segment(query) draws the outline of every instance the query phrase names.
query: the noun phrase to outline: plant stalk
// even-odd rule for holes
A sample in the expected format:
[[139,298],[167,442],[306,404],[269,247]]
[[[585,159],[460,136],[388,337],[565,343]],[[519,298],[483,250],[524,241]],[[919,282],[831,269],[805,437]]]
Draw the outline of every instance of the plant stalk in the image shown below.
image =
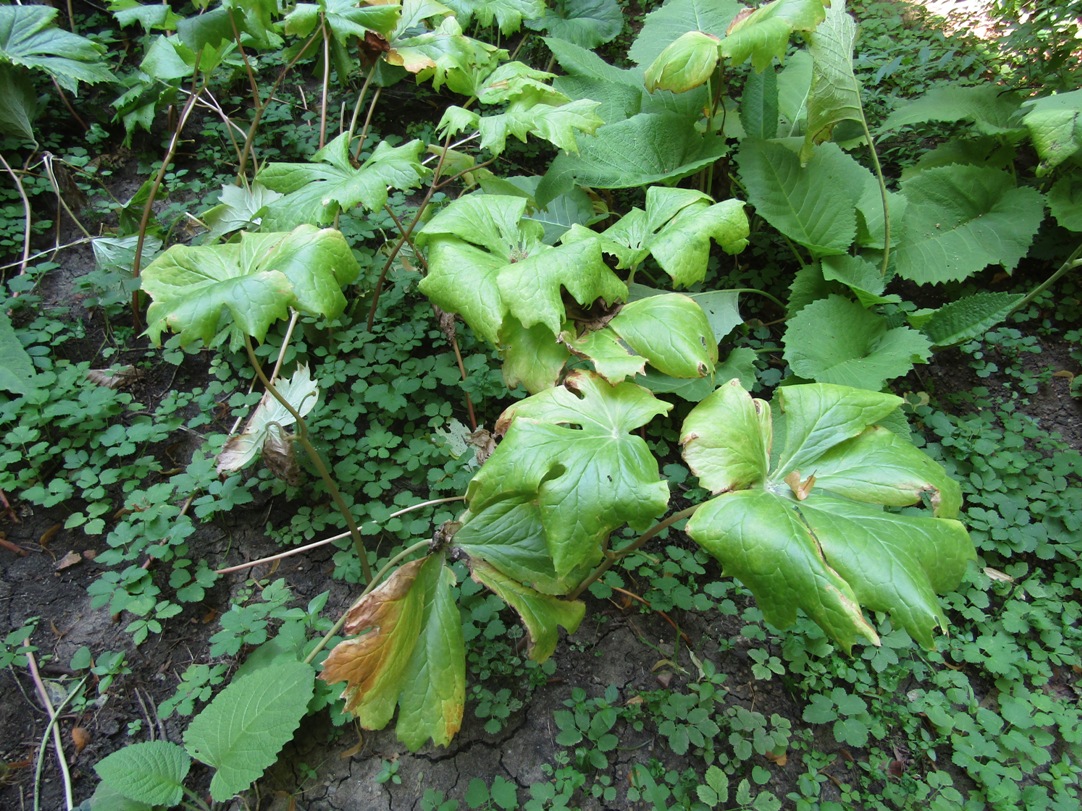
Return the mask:
[[1061,277],[1072,270],[1082,266],[1082,245],[1080,245],[1056,271],[1044,282],[1032,290],[1012,308],[1009,314],[1017,311],[1026,306],[1039,295],[1045,291]]
[[304,419],[268,379],[254,350],[250,336],[244,335],[245,346],[250,362],[264,387],[290,414],[296,421],[297,428],[296,439],[302,446],[319,473],[335,504],[346,523],[362,568],[362,573],[366,583],[371,581],[372,576],[363,540],[354,518],[318,450],[312,445],[307,436],[307,425]]

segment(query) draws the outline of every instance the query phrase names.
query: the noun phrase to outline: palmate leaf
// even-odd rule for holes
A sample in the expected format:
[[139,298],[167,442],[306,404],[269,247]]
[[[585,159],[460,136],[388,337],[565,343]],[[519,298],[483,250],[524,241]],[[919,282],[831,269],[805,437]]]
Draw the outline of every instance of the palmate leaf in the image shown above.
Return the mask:
[[523,20],[535,20],[544,13],[545,3],[541,0],[445,0],[444,5],[453,10],[460,24],[464,27],[475,17],[482,26],[490,26],[495,20],[502,34],[507,35],[518,31],[521,27]]
[[901,183],[901,192],[908,201],[904,221],[905,239],[898,244],[895,255],[898,276],[923,284],[935,284],[964,279],[991,264],[999,264],[1011,271],[1026,253],[1044,217],[1044,197],[1034,189],[1017,187],[1012,177],[1005,172],[973,166],[951,165],[927,170]]
[[645,211],[635,208],[602,234],[604,250],[617,256],[620,268],[635,268],[651,254],[678,287],[687,287],[704,280],[712,239],[728,254],[737,254],[746,247],[750,228],[742,201],[730,200],[716,203],[707,195],[693,190],[652,186],[647,189]]
[[501,55],[506,57],[506,51],[464,35],[459,23],[453,16],[447,16],[435,29],[418,33],[400,26],[390,44],[390,48],[385,57],[388,64],[395,65],[417,75],[419,80],[431,79],[436,91],[446,84],[452,91],[464,96],[476,95],[484,79],[496,68]]
[[536,495],[546,543],[559,579],[580,566],[596,563],[607,535],[624,523],[641,530],[664,511],[668,501],[668,488],[658,473],[657,463],[642,438],[629,433],[672,407],[654,398],[647,390],[630,382],[612,386],[595,374],[581,371],[572,373],[561,387],[549,389],[517,403],[502,414],[496,429],[507,432],[504,439],[471,482],[466,493],[470,511],[479,514],[511,496]]
[[626,304],[607,326],[653,367],[664,374],[677,378],[704,377],[712,372],[718,358],[717,342],[714,338],[710,323],[702,308],[689,296],[673,293],[648,297]]
[[569,601],[539,593],[481,560],[472,560],[470,566],[472,578],[487,587],[512,607],[519,615],[527,629],[529,637],[528,657],[541,663],[551,656],[555,649],[558,639],[558,626],[563,627],[571,634],[576,631],[585,614],[585,604],[579,600]]
[[666,47],[689,31],[698,31],[719,38],[724,36],[729,26],[744,7],[733,0],[671,0],[648,14],[640,31],[628,54],[629,58],[638,65],[648,65],[654,62]]
[[56,9],[45,5],[0,5],[0,65],[9,64],[32,70],[44,71],[52,77],[67,91],[77,92],[79,82],[90,84],[111,81],[114,76],[104,63],[104,47],[85,38],[55,26]]
[[185,747],[193,757],[217,769],[209,787],[213,800],[224,802],[250,787],[275,760],[282,747],[291,739],[306,711],[313,694],[315,674],[311,665],[300,662],[281,662],[266,666],[234,681],[217,695],[205,709],[196,716],[184,734]]
[[303,39],[309,36],[321,23],[325,23],[331,34],[339,43],[345,44],[350,37],[363,39],[370,30],[386,38],[390,37],[399,21],[403,6],[394,3],[358,4],[357,0],[322,0],[318,3],[297,3],[283,19],[286,33]]
[[824,0],[775,0],[738,19],[730,27],[725,38],[720,45],[721,54],[732,59],[734,65],[739,65],[750,58],[755,71],[762,71],[776,58],[783,61],[791,34],[795,31],[813,31],[825,18]]
[[[902,438],[878,426],[902,401],[893,395],[822,384],[797,385],[781,389],[775,398],[779,414],[731,381],[697,406],[688,416],[681,436],[686,460],[705,486],[720,495],[702,506],[687,524],[688,534],[752,590],[768,621],[782,628],[792,623],[802,609],[847,651],[859,637],[878,645],[878,637],[860,607],[886,612],[915,639],[930,648],[934,629],[948,626],[934,595],[955,587],[975,554],[964,527],[955,520],[961,491],[940,466]],[[918,504],[926,497],[931,501],[933,516],[900,515],[882,508]]]
[[396,734],[414,752],[430,739],[437,745],[446,746],[460,728],[465,700],[465,655],[460,616],[452,594],[455,578],[439,553],[401,566],[389,579],[357,602],[348,612],[344,631],[350,636],[329,653],[320,678],[329,683],[347,682],[343,694],[347,711],[356,715],[362,727],[373,730],[385,728],[399,707]]
[[258,173],[257,180],[267,188],[283,196],[268,202],[261,226],[268,230],[286,230],[303,223],[326,225],[333,222],[335,215],[359,205],[369,210],[380,210],[387,202],[389,188],[406,190],[418,187],[430,172],[419,163],[425,146],[419,139],[395,148],[382,141],[358,169],[351,164],[349,133],[343,133],[315,154],[311,162],[270,164]]
[[341,288],[355,279],[360,268],[341,232],[304,225],[288,233],[242,234],[239,242],[212,246],[173,246],[142,271],[141,288],[154,300],[148,311],[148,336],[157,343],[166,329],[177,333],[184,345],[198,338],[209,345],[222,327],[231,327],[262,342],[270,325],[293,308],[305,314],[333,318],[341,314],[346,304]]
[[563,40],[586,49],[593,49],[616,38],[623,29],[624,21],[623,12],[616,0],[565,0],[554,7],[546,9],[544,13],[528,20],[527,28],[546,31],[551,37]]
[[785,357],[796,374],[815,381],[879,390],[886,381],[908,373],[915,363],[927,361],[931,353],[931,342],[919,332],[904,326],[890,328],[883,317],[842,296],[832,295],[807,305],[789,319],[784,339]]

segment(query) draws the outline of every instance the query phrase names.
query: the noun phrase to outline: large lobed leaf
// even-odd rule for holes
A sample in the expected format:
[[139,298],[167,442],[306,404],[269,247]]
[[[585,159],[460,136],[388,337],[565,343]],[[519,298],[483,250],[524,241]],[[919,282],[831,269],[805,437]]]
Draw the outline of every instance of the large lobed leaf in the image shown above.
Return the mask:
[[465,653],[459,612],[453,598],[454,574],[446,567],[441,553],[402,565],[388,580],[356,602],[348,613],[344,629],[349,636],[329,653],[320,678],[329,683],[346,681],[343,693],[347,711],[356,715],[362,727],[373,730],[385,728],[399,707],[396,734],[414,752],[428,740],[445,747],[460,729],[465,699]]
[[595,564],[610,533],[624,524],[643,530],[666,509],[669,491],[643,438],[629,433],[672,408],[632,382],[612,386],[593,373],[581,371],[572,373],[561,387],[549,389],[512,405],[501,417],[496,427],[507,435],[468,486],[467,499],[471,512],[479,514],[507,499],[524,495],[536,498],[547,548],[552,558],[556,577],[562,578],[579,566]]
[[729,28],[720,48],[722,54],[732,59],[734,65],[739,65],[750,58],[755,71],[763,71],[775,58],[783,60],[793,31],[813,31],[825,18],[824,0],[775,0],[744,16],[739,16]]
[[[904,439],[877,425],[896,409],[901,399],[888,394],[823,384],[796,385],[779,390],[773,406],[754,400],[734,379],[694,408],[685,421],[682,437],[685,458],[704,486],[721,495],[703,505],[689,521],[686,532],[751,589],[768,620],[781,628],[791,624],[802,609],[847,651],[859,637],[878,645],[878,636],[860,607],[886,612],[917,641],[931,647],[934,628],[948,625],[934,595],[955,587],[975,554],[964,527],[955,519],[960,505],[960,489],[941,467]],[[883,508],[920,504],[926,498],[932,506],[932,516],[893,513]]]
[[829,8],[824,19],[809,37],[809,50],[813,58],[812,77],[807,103],[808,126],[805,135],[805,144],[801,151],[801,159],[807,161],[813,154],[813,145],[829,139],[835,126],[844,121],[854,121],[864,125],[864,117],[860,95],[860,87],[853,72],[852,53],[857,31],[857,24],[846,11],[843,2],[835,2]]
[[166,329],[178,333],[184,345],[198,338],[209,345],[220,330],[226,326],[262,341],[271,324],[293,308],[305,314],[333,318],[342,313],[346,303],[341,287],[355,280],[360,268],[341,232],[304,225],[288,233],[242,234],[239,242],[212,246],[172,246],[142,272],[142,289],[154,300],[148,311],[148,336],[157,343]]
[[109,81],[114,77],[104,62],[105,47],[54,25],[57,9],[44,5],[5,5],[0,8],[0,65],[6,63],[29,69],[45,71],[65,89],[76,93],[79,81],[90,84]]

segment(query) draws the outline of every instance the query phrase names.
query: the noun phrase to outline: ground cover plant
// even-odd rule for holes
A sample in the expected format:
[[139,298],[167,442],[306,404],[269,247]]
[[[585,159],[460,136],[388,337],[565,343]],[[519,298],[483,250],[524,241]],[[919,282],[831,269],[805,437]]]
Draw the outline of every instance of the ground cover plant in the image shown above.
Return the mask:
[[[434,788],[414,796],[422,808],[722,807],[1067,808],[1078,793],[1078,454],[1016,412],[1049,381],[1023,361],[1040,344],[1008,325],[1026,324],[1045,340],[1077,345],[1075,272],[1080,260],[1078,89],[1005,86],[993,76],[996,54],[917,56],[923,71],[899,74],[907,55],[878,51],[900,24],[892,7],[860,8],[871,47],[856,57],[858,24],[841,2],[781,0],[758,7],[684,0],[636,10],[600,3],[199,4],[185,9],[123,1],[65,24],[47,7],[0,6],[4,166],[10,180],[0,376],[4,509],[13,523],[37,508],[64,516],[49,532],[81,539],[58,569],[94,564],[89,603],[120,622],[122,651],[78,649],[51,681],[40,676],[41,621],[12,608],[1,661],[36,685],[50,721],[31,758],[3,764],[39,806],[48,737],[64,775],[55,801],[90,808],[212,807],[250,791],[315,714],[371,732],[390,726],[405,750],[451,747],[471,712],[494,737],[552,684],[562,627],[569,645],[623,599],[675,631],[657,652],[657,686],[571,683],[552,715],[554,754],[534,775],[480,773],[454,797]],[[216,628],[152,713],[128,722],[129,742],[88,765],[100,782],[76,798],[60,737],[65,707],[89,717],[131,671],[128,659],[185,620]],[[77,123],[88,85],[101,85],[87,142],[153,154],[120,194],[104,156],[69,148],[38,95],[60,99]],[[1007,377],[1003,391],[977,387],[935,403],[920,394],[922,366],[951,351],[980,378]],[[335,546],[318,592],[297,601],[287,579],[233,574]],[[90,245],[94,269],[77,280],[88,318],[70,324],[55,315],[60,252]],[[260,559],[208,534],[262,508],[263,534],[292,549]],[[397,755],[370,773],[373,786],[403,785]],[[798,708],[789,714],[762,711],[759,690]],[[1020,281],[987,289],[993,272],[1023,268]],[[714,660],[739,651],[748,663],[728,674]]]

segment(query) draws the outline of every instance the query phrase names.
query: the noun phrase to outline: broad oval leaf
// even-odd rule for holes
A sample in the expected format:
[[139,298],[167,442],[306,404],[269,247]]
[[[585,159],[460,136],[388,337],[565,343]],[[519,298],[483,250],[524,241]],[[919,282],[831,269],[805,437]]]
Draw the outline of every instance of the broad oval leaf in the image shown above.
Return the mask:
[[690,297],[674,293],[645,298],[626,304],[608,325],[634,351],[645,358],[650,365],[667,375],[678,378],[704,377],[712,372],[718,358],[718,350],[711,326],[702,308]]
[[1082,150],[1082,89],[1033,99],[1024,103],[1025,112],[1023,123],[1028,130],[1042,162],[1041,167],[1042,173],[1046,173]]
[[150,806],[176,806],[183,798],[183,782],[191,768],[191,760],[186,752],[177,744],[166,741],[147,741],[126,746],[110,754],[94,765],[94,769],[105,785],[115,792],[132,801]]
[[764,482],[768,471],[770,450],[773,438],[770,407],[764,401],[752,398],[737,379],[732,379],[698,404],[685,418],[680,439],[684,457],[690,468],[699,478],[702,485],[715,494],[736,489],[743,489]]
[[196,716],[184,734],[185,748],[197,759],[217,769],[209,787],[214,800],[224,802],[250,787],[276,759],[280,750],[292,737],[306,711],[313,694],[315,674],[312,666],[301,662],[282,662],[267,666],[235,680],[217,695],[205,709]]
[[528,21],[527,25],[530,29],[547,31],[551,37],[569,42],[584,49],[592,49],[611,41],[619,35],[624,25],[624,14],[616,0],[564,0],[552,8],[547,9],[543,15]]
[[340,287],[353,281],[360,268],[341,232],[307,225],[288,233],[242,234],[239,243],[191,247],[176,244],[150,264],[141,275],[142,288],[153,300],[148,312],[148,336],[158,344],[165,329],[178,333],[183,345],[200,338],[208,346],[222,327],[230,326],[261,341],[272,323],[286,315],[289,307],[311,316],[338,317],[347,303]]
[[698,31],[721,38],[744,6],[732,0],[671,0],[647,15],[640,31],[628,53],[629,58],[638,65],[648,65],[654,62],[664,49],[688,31]]
[[704,84],[710,79],[719,61],[718,38],[699,31],[689,31],[665,48],[647,69],[644,77],[647,90],[651,92],[659,89],[682,93]]

